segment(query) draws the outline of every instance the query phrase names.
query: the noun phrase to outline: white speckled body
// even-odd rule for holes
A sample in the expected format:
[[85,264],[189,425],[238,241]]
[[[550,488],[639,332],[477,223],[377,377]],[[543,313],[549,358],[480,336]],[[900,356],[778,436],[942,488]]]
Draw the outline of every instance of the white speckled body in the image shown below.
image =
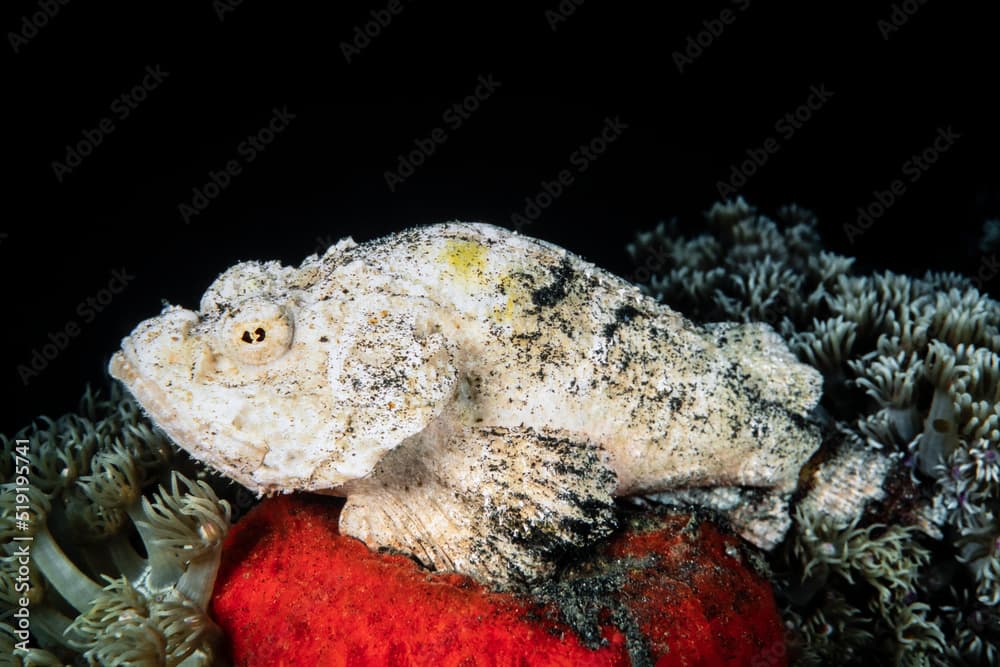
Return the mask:
[[[765,325],[720,324],[704,329],[641,294],[637,288],[554,245],[484,224],[452,223],[413,229],[360,245],[346,239],[296,268],[248,261],[228,269],[205,293],[198,313],[173,307],[139,325],[112,360],[111,372],[127,384],[157,423],[190,453],[257,492],[304,490],[347,495],[341,528],[371,544],[406,550],[430,565],[456,569],[502,584],[543,575],[559,547],[582,545],[607,533],[613,523],[610,496],[680,492],[727,513],[747,537],[764,546],[773,546],[788,524],[784,499],[795,487],[799,470],[819,444],[818,429],[810,416],[822,390],[819,373],[795,360],[779,337]],[[731,489],[722,505],[717,494],[695,491],[706,487]]]

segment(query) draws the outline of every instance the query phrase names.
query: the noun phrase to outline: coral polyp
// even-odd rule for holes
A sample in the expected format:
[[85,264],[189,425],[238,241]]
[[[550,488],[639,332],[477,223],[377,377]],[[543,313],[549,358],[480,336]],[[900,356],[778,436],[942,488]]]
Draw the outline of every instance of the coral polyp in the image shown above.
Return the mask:
[[[0,502],[0,531],[7,555],[0,560],[0,597],[6,607],[22,609],[22,596],[29,602],[31,641],[11,611],[0,626],[0,654],[13,656],[14,665],[59,665],[81,660],[90,665],[161,665],[187,667],[213,664],[219,654],[221,634],[206,612],[219,563],[222,540],[229,527],[230,508],[205,481],[193,481],[167,464],[179,465],[167,438],[144,421],[135,402],[115,386],[105,401],[88,390],[81,400],[79,411],[56,419],[40,418],[10,439],[0,435],[5,461],[28,462],[6,470]],[[30,510],[26,519],[13,486],[27,489]],[[24,559],[30,569],[27,588],[18,584]]]

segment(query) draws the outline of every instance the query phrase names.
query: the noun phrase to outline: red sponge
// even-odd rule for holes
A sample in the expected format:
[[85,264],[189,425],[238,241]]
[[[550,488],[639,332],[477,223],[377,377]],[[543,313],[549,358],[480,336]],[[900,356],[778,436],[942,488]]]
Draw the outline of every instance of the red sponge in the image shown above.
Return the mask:
[[[634,522],[609,544],[597,549],[581,574],[555,582],[544,601],[491,592],[463,575],[429,573],[404,556],[375,553],[360,541],[337,534],[341,500],[322,496],[296,495],[267,499],[234,526],[226,541],[211,611],[228,637],[235,666],[383,666],[426,665],[435,667],[520,666],[629,666],[630,654],[656,665],[745,665],[777,667],[785,664],[782,628],[769,583],[740,562],[737,541],[706,523],[696,524],[686,515],[670,515]],[[595,648],[590,648],[561,618],[574,622],[582,616],[590,619]]]

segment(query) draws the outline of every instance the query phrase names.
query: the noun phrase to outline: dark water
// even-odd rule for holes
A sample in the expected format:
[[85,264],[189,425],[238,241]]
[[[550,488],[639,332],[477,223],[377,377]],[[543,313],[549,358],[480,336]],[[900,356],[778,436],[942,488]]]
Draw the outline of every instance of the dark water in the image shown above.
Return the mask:
[[[992,16],[932,2],[886,28],[893,6],[806,9],[745,2],[700,6],[658,14],[588,1],[577,6],[553,2],[511,9],[406,2],[386,19],[386,2],[340,4],[328,15],[312,6],[242,4],[229,11],[210,5],[151,9],[122,2],[93,7],[71,2],[43,19],[34,3],[18,3],[8,12],[7,161],[10,168],[0,240],[6,314],[0,368],[5,395],[14,399],[2,413],[5,433],[39,413],[61,413],[72,406],[86,381],[101,384],[104,364],[121,336],[166,301],[192,306],[217,273],[237,260],[273,258],[292,263],[346,234],[365,240],[406,226],[455,219],[527,224],[522,231],[557,242],[621,274],[632,272],[622,247],[638,231],[675,215],[696,231],[701,212],[731,186],[767,211],[793,200],[817,211],[831,249],[898,271],[977,269],[985,259],[974,250],[976,231],[985,216],[1000,216],[996,127],[987,97],[993,70]],[[903,188],[852,244],[843,226],[884,197],[898,179]],[[933,147],[934,160],[924,168],[906,164]],[[933,144],[950,127],[958,139]]]

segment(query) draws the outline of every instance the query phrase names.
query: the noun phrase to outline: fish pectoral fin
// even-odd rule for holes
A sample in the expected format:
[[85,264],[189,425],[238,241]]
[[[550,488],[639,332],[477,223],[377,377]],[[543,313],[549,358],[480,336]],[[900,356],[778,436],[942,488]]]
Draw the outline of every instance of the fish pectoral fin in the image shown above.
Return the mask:
[[429,306],[421,300],[387,296],[368,309],[359,309],[344,326],[351,331],[330,355],[330,389],[351,440],[367,450],[380,453],[389,450],[422,431],[448,406],[458,386],[459,376],[455,361],[456,346],[439,330]]
[[523,588],[552,571],[565,554],[590,545],[611,533],[615,527],[615,508],[612,495],[618,480],[599,449],[592,444],[576,442],[557,433],[525,429],[462,427],[445,434],[433,429],[411,439],[382,459],[371,477],[346,486],[348,500],[340,519],[341,531],[365,541],[369,545],[409,553],[430,568],[460,572],[501,588]]

